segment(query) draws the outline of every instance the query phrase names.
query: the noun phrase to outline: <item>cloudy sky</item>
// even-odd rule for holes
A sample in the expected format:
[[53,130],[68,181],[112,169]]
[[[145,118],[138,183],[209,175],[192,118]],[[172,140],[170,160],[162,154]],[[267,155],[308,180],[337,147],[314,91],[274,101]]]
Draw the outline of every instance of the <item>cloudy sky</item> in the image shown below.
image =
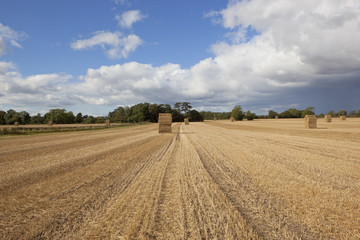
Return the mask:
[[39,112],[44,113],[53,108],[61,108],[85,114],[105,115],[120,105],[124,106],[144,102],[173,104],[178,101],[189,101],[197,110],[230,111],[234,105],[239,104],[245,109],[264,115],[270,109],[281,112],[291,107],[302,109],[313,105],[317,113],[343,109],[350,110],[360,110],[360,0],[323,0],[319,1],[259,0],[195,0],[170,1],[166,0],[68,0],[59,1],[37,0],[2,0],[0,4],[0,109],[5,110],[12,108],[18,111],[26,110],[32,114]]

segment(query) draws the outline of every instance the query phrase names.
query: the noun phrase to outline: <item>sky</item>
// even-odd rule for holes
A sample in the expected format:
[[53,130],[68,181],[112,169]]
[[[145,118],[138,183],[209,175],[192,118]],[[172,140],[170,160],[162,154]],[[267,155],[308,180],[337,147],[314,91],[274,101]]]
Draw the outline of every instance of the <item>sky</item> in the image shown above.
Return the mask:
[[360,2],[356,0],[305,0],[299,1],[277,0],[195,0],[170,1],[162,0],[31,0],[1,0],[0,5],[0,110],[27,111],[32,114],[44,113],[53,108],[64,108],[69,111],[97,116],[106,115],[119,106],[129,106],[142,102],[173,104],[186,101],[199,111],[230,111],[238,103],[243,109],[264,115],[270,110],[281,112],[290,108],[304,109],[313,106],[316,113],[326,113],[330,110],[338,111],[343,108],[348,111],[360,109]]

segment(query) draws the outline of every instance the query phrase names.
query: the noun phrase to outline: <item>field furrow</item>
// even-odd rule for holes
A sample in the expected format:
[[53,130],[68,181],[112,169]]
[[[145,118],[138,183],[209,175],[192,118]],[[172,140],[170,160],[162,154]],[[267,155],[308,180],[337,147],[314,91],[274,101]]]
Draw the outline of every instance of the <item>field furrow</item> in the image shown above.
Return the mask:
[[319,129],[303,129],[303,122],[299,120],[263,120],[239,122],[222,121],[184,124],[173,122],[172,133],[159,134],[155,123],[140,126],[89,131],[9,137],[0,138],[0,239],[360,239],[360,121],[352,118],[347,122],[336,121],[332,124],[319,123]]

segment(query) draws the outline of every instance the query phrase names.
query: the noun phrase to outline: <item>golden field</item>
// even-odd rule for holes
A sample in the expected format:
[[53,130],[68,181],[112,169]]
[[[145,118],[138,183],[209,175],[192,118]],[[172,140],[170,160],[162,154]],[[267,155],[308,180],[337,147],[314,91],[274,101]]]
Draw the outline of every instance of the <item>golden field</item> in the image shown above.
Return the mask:
[[159,134],[157,124],[120,128],[110,128],[100,130],[24,136],[0,136],[0,239],[360,239],[360,119],[349,118],[344,121],[333,119],[332,123],[327,123],[322,119],[318,119],[317,129],[304,129],[304,119],[257,120],[240,122],[222,121],[206,121],[202,123],[172,123],[172,134]]

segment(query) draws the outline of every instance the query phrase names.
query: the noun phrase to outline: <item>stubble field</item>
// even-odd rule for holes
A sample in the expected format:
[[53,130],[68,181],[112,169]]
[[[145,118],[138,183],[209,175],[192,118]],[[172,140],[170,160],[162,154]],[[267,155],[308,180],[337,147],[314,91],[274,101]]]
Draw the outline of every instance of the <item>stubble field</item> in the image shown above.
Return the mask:
[[360,119],[349,119],[342,121],[334,118],[331,124],[318,119],[318,129],[304,129],[303,120],[281,120],[260,120],[245,122],[209,121],[187,125],[173,122],[172,134],[158,134],[156,124],[140,126],[89,131],[6,137],[0,137],[0,239],[360,239]]

